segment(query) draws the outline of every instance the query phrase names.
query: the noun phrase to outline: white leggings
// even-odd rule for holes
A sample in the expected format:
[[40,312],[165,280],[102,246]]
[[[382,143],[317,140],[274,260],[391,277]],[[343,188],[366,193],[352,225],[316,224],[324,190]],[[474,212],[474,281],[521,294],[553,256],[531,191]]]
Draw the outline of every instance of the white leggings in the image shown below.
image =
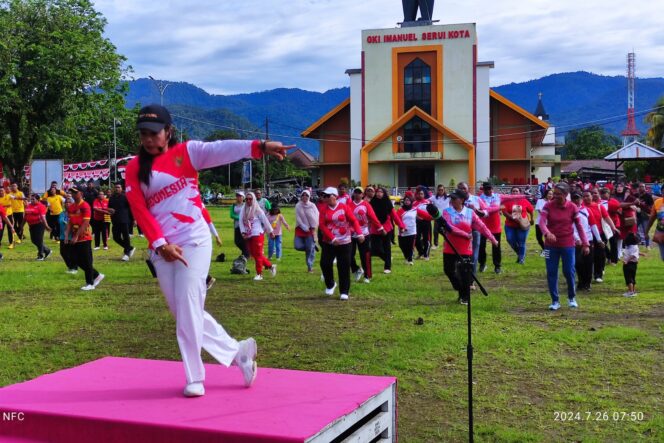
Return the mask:
[[183,246],[183,255],[188,263],[188,268],[179,261],[168,262],[154,253],[152,260],[155,266],[160,286],[171,312],[176,320],[177,338],[184,366],[187,383],[205,381],[205,370],[201,356],[202,347],[218,361],[228,367],[232,362],[239,348],[238,342],[227,333],[224,329],[204,308],[206,293],[206,278],[209,271],[212,249],[210,238],[200,244]]

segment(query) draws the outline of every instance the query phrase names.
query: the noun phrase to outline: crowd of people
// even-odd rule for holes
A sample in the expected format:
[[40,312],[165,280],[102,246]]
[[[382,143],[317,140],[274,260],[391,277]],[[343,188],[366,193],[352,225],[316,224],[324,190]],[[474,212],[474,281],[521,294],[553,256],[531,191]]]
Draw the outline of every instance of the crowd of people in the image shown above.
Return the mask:
[[[398,245],[406,267],[414,266],[416,260],[428,261],[443,237],[443,270],[462,304],[467,304],[475,286],[459,272],[462,262],[481,274],[488,269],[487,240],[490,244],[494,274],[502,274],[501,239],[505,238],[521,266],[527,261],[527,241],[532,225],[545,265],[552,310],[559,310],[558,273],[560,262],[567,285],[568,307],[578,308],[577,294],[603,282],[606,265],[614,266],[622,260],[627,297],[637,296],[636,277],[642,242],[646,252],[651,248],[650,231],[655,226],[653,238],[664,261],[664,202],[658,182],[649,189],[642,183],[571,181],[546,181],[533,192],[529,187],[512,187],[508,193],[498,193],[488,181],[476,190],[463,181],[449,191],[441,184],[432,193],[426,185],[407,190],[396,207],[386,187],[374,185],[349,189],[345,183],[316,191],[303,190],[295,209],[293,250],[303,252],[306,272],[314,273],[317,252],[325,295],[349,301],[352,282],[370,284],[375,277],[374,258],[387,276],[393,272],[392,245]],[[274,141],[229,140],[212,142],[176,142],[167,109],[153,104],[140,110],[136,126],[140,133],[140,153],[127,165],[125,186],[116,182],[107,193],[92,182],[61,189],[55,181],[44,195],[23,193],[15,183],[0,189],[0,247],[6,230],[9,250],[26,240],[26,226],[40,262],[53,254],[49,245],[58,244],[68,274],[84,273],[84,291],[94,290],[106,277],[94,267],[94,251],[109,250],[109,237],[120,247],[119,261],[130,261],[137,249],[132,245],[133,227],[147,240],[151,267],[177,323],[177,338],[185,368],[185,396],[203,396],[205,373],[200,354],[203,348],[225,366],[238,365],[248,387],[255,380],[257,347],[253,338],[237,342],[203,309],[206,292],[214,281],[209,272],[212,250],[211,236],[222,242],[198,191],[198,170],[265,155],[282,158],[290,147]],[[258,190],[238,190],[226,221],[233,224],[234,242],[244,263],[253,258],[256,282],[263,280],[266,269],[274,278],[284,250],[282,230],[292,228],[282,211]]]

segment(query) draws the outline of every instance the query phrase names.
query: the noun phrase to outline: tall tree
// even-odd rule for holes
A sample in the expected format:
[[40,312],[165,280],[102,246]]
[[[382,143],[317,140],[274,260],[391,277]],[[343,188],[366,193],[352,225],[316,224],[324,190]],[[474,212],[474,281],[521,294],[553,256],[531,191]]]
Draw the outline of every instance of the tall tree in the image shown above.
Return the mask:
[[645,120],[650,126],[646,135],[646,140],[647,144],[658,149],[664,148],[664,97],[662,97],[656,102],[654,110],[646,115]]
[[81,140],[99,130],[99,122],[105,121],[108,126],[109,116],[121,112],[124,103],[120,81],[127,68],[123,67],[125,58],[117,53],[114,45],[102,35],[107,21],[96,11],[89,0],[0,0],[0,157],[14,180],[22,174],[23,166],[29,163],[35,151],[41,147],[44,153],[69,149],[81,144]]
[[565,146],[563,152],[563,159],[567,160],[580,159],[600,159],[614,151],[620,146],[621,142],[619,138],[606,132],[601,126],[591,126],[583,129],[569,131],[567,136]]

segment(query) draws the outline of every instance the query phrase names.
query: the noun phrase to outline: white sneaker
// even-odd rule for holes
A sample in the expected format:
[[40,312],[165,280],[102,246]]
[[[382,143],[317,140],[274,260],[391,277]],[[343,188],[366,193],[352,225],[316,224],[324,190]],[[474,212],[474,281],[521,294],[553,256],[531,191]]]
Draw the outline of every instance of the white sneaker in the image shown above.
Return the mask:
[[204,386],[202,382],[194,382],[187,384],[185,388],[183,393],[185,397],[199,397],[204,395],[205,391]]
[[100,250],[100,247],[94,247],[94,250]]
[[349,296],[346,294],[341,294],[340,296],[340,300],[344,301],[349,299]]
[[326,295],[330,296],[334,294],[334,291],[337,285],[336,282],[335,282],[332,288],[326,288],[325,291],[325,295]]
[[68,269],[66,272],[66,273],[71,274],[77,274],[78,270],[79,269]]
[[210,277],[209,281],[206,284],[207,291],[208,290],[210,290],[216,281],[217,280],[213,277]]
[[109,249],[108,246],[104,246],[103,248],[104,250],[108,250]]
[[95,286],[93,285],[87,285],[83,287],[81,287],[81,290],[86,291],[94,290],[95,288]]
[[133,257],[134,253],[135,255],[136,249],[137,248],[133,247],[132,248],[129,252],[128,257],[129,255],[129,258]]
[[574,298],[568,300],[568,307],[573,308],[578,308],[578,304]]
[[601,278],[597,278],[596,277],[595,282],[600,283],[604,282],[603,281],[603,279]]
[[277,273],[277,265],[275,264],[273,264],[270,269],[272,277],[275,277]]
[[255,281],[259,281],[263,280],[263,276],[261,274],[257,274],[253,279]]
[[390,274],[391,272],[391,270],[389,269],[385,269],[383,272],[386,274]]
[[364,272],[360,267],[354,274],[355,274],[355,278],[356,282],[360,281]]
[[549,305],[548,309],[554,311],[560,309],[560,303],[558,302],[556,302]]
[[127,262],[125,261],[129,261],[129,256],[125,254],[125,255],[122,256],[121,260]]
[[239,342],[240,347],[234,359],[234,363],[239,367],[242,372],[245,386],[250,387],[255,381],[257,374],[257,365],[255,360],[257,352],[257,346],[255,341],[252,337]]
[[405,263],[409,266],[413,266],[414,265],[413,261],[407,261],[407,263]]
[[628,291],[622,294],[625,297],[632,297],[633,292],[632,291]]
[[542,250],[540,254],[540,257],[545,257],[546,255],[544,250]]
[[105,275],[101,273],[94,279],[94,287],[97,287],[105,277]]
[[431,248],[433,250],[435,250],[439,247],[436,245],[432,245]]
[[424,257],[423,258],[424,261],[428,261],[431,259],[427,256],[426,256]]
[[370,279],[366,278],[364,279],[364,283],[370,283],[371,281]]

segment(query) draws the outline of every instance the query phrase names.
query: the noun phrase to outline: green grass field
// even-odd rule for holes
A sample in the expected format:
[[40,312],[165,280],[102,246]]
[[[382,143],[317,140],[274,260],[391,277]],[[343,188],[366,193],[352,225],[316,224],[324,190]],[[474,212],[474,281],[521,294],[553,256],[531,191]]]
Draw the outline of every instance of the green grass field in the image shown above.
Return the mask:
[[[546,311],[550,300],[546,287],[544,264],[531,232],[526,266],[515,265],[515,255],[503,240],[503,275],[480,274],[491,296],[473,295],[475,427],[477,440],[491,442],[569,441],[600,442],[664,441],[664,307],[662,277],[664,266],[654,249],[640,263],[637,277],[639,296],[626,299],[621,266],[607,268],[605,283],[594,285],[591,293],[578,295],[579,310]],[[218,281],[208,294],[206,308],[236,337],[254,336],[259,344],[259,365],[271,367],[398,377],[399,437],[402,442],[464,441],[467,437],[466,350],[466,314],[443,273],[441,251],[432,251],[433,260],[406,267],[397,247],[393,248],[393,274],[381,274],[382,262],[374,258],[375,279],[369,284],[352,284],[348,303],[324,296],[320,273],[307,274],[303,253],[292,250],[292,234],[284,232],[284,258],[278,263],[278,276],[259,282],[229,273],[231,262],[211,264],[211,273]],[[95,251],[95,267],[107,277],[95,291],[82,292],[83,275],[68,275],[57,251],[46,262],[35,262],[35,247],[28,241],[9,251],[3,242],[0,275],[0,386],[18,382],[109,355],[141,358],[180,360],[173,322],[157,285],[144,264],[146,241],[134,237],[139,250],[129,263],[120,262],[121,249],[111,242],[109,251]],[[212,215],[224,239],[224,247],[214,249],[230,258],[237,256],[226,208],[212,208]],[[295,221],[292,208],[283,210],[288,221]]]

